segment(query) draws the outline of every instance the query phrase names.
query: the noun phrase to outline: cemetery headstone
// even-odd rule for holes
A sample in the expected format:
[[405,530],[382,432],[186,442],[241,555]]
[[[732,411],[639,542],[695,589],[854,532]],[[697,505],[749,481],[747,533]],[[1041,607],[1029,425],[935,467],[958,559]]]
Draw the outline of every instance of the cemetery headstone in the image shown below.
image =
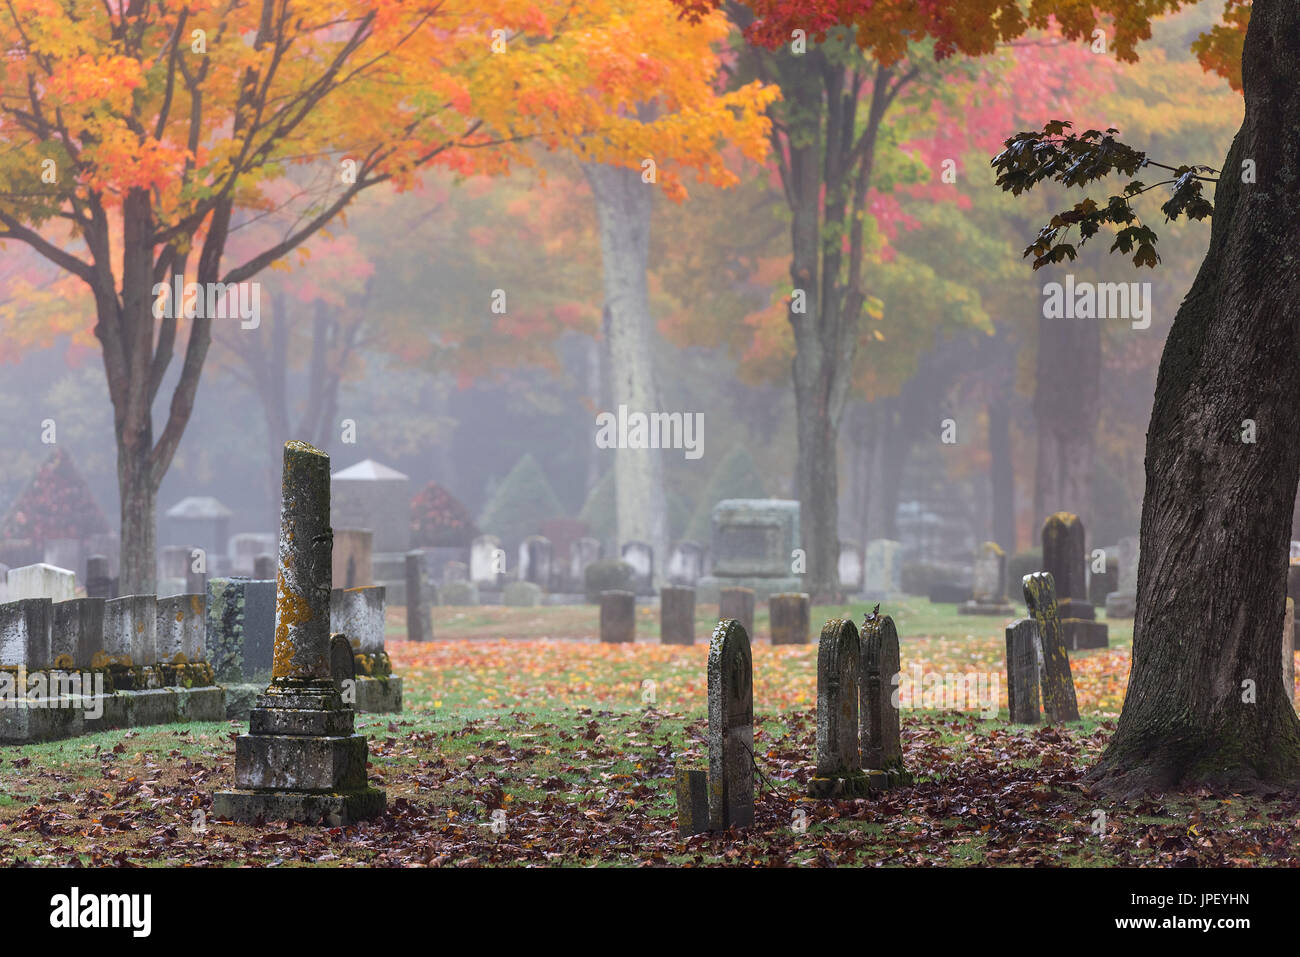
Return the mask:
[[275,626],[276,581],[256,581],[244,578],[211,578],[208,583],[205,647],[207,659],[211,664],[219,681],[238,682],[263,680],[272,672]]
[[17,599],[0,605],[0,668],[25,668],[29,671],[46,670],[52,665],[51,601],[46,597]]
[[216,817],[248,822],[263,819],[324,822],[339,826],[380,814],[386,802],[384,792],[369,786],[366,773],[368,748],[366,736],[354,733],[354,711],[344,706],[334,678],[331,657],[331,554],[329,457],[303,442],[292,441],[285,445],[275,643],[271,682],[250,715],[249,732],[235,740],[235,790],[214,793],[213,812]]
[[623,545],[621,551],[622,560],[632,568],[631,586],[635,594],[645,596],[654,594],[653,586],[654,556],[652,547],[645,542],[631,541]]
[[724,830],[733,826],[742,828],[752,826],[754,808],[753,697],[752,659],[748,634],[737,620],[723,620],[718,623],[711,640],[708,661],[709,818],[711,830]]
[[700,833],[705,833],[710,829],[709,810],[708,772],[706,768],[696,768],[685,766],[678,766],[675,770],[675,793],[678,818],[678,828],[679,836],[685,838]]
[[504,562],[500,539],[493,535],[482,535],[472,540],[470,557],[470,576],[473,583],[481,588],[494,589],[499,588],[504,579]]
[[330,636],[330,661],[331,673],[337,690],[342,694],[347,688],[347,683],[351,682],[354,686],[357,679],[356,662],[351,643],[345,635],[335,633]]
[[1043,570],[1052,575],[1061,596],[1057,602],[1063,643],[1068,650],[1108,647],[1108,629],[1105,623],[1095,621],[1095,610],[1087,597],[1085,529],[1077,516],[1067,512],[1058,512],[1048,518],[1042,529]]
[[105,599],[116,597],[116,580],[111,577],[109,560],[107,556],[101,555],[90,555],[87,560],[86,591],[88,597]]
[[262,554],[254,558],[253,571],[253,578],[256,580],[273,580],[275,577],[275,557],[269,554]]
[[550,590],[552,581],[553,555],[553,546],[549,539],[539,535],[527,536],[521,543],[519,550],[519,580],[537,585],[541,590]]
[[739,622],[744,629],[747,636],[753,633],[755,594],[753,589],[741,587],[729,587],[721,590],[719,604],[719,620],[733,619]]
[[851,592],[856,592],[862,585],[863,563],[862,549],[856,542],[841,541],[837,570],[841,589]]
[[661,644],[694,644],[695,630],[695,590],[689,587],[679,586],[665,586],[660,591]]
[[895,679],[901,672],[899,640],[892,616],[872,614],[865,616],[861,637],[860,706],[862,768],[897,772],[909,781],[903,769],[901,741],[901,723],[898,705],[895,699]]
[[862,780],[859,747],[859,715],[861,647],[858,631],[850,620],[834,619],[825,623],[819,640],[817,674],[816,768],[808,788],[809,796],[821,798],[845,796],[858,792],[854,782]]
[[1118,546],[1118,586],[1116,591],[1106,596],[1105,605],[1107,618],[1124,619],[1134,618],[1136,611],[1137,575],[1140,556],[1139,538],[1130,536],[1120,539]]
[[810,623],[810,596],[805,593],[785,593],[772,595],[769,599],[769,616],[771,639],[772,645],[791,644],[807,644],[809,639]]
[[1005,629],[1008,688],[1009,718],[1012,723],[1035,724],[1040,721],[1040,709],[1039,705],[1040,687],[1039,683],[1041,654],[1036,622],[1028,617],[1014,622]]
[[798,592],[801,588],[801,577],[793,571],[794,550],[799,547],[799,505],[797,501],[770,499],[727,499],[717,503],[711,513],[712,535],[708,554],[712,564],[710,572],[699,579],[697,589],[701,601],[712,602],[723,589],[731,587],[750,588],[763,600],[775,593]]
[[385,653],[385,588],[381,586],[363,586],[349,589],[332,589],[330,594],[329,613],[330,618],[329,632],[344,634],[350,641],[354,650],[366,655],[375,655]]
[[603,546],[598,540],[588,537],[582,537],[571,543],[569,565],[569,581],[568,586],[574,593],[583,591],[587,566],[601,559],[603,552]]
[[900,542],[887,539],[876,539],[868,542],[865,561],[863,599],[869,601],[894,601],[902,595],[902,547]]
[[1014,614],[1014,608],[1006,598],[1007,556],[1000,546],[990,541],[983,544],[977,554],[974,568],[973,597],[959,608],[964,613],[1004,616]]
[[[132,686],[126,690],[137,690],[158,683],[151,669],[158,662],[157,647],[157,598],[152,595],[131,595],[105,601],[103,624],[104,644],[103,649],[110,665],[123,666],[134,670],[121,676],[123,683],[129,681]],[[144,684],[135,687],[137,680]]]
[[672,585],[694,588],[703,574],[704,562],[704,547],[695,541],[682,541],[674,544],[669,553],[666,569],[667,578]]
[[627,643],[635,641],[635,594],[628,591],[609,590],[600,593],[600,641],[607,643]]
[[1050,723],[1077,721],[1079,716],[1068,654],[1062,632],[1052,575],[1046,571],[1025,576],[1023,581],[1024,595],[1030,614],[1035,620],[1041,654],[1041,683],[1044,711]]
[[332,580],[334,588],[353,588],[373,584],[373,532],[364,528],[339,528],[334,531],[334,546],[332,561]]
[[159,662],[175,664],[200,662],[205,660],[206,618],[205,596],[195,594],[158,598],[156,606],[156,628],[157,658]]
[[47,598],[54,602],[66,601],[75,597],[75,572],[44,563],[37,563],[10,569],[7,574],[8,600],[12,602],[32,598]]
[[105,602],[103,598],[89,597],[51,604],[52,619],[51,660],[54,666],[69,669],[86,669],[90,667],[96,653],[101,651],[103,646],[103,623]]
[[406,596],[407,641],[424,642],[432,639],[432,631],[428,603],[425,596],[423,554],[419,551],[409,551],[406,557]]

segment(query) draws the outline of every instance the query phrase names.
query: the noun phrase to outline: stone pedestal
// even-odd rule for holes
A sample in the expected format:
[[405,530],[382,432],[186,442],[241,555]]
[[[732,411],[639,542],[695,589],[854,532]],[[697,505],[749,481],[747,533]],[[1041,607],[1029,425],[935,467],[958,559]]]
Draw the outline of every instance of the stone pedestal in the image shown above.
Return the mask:
[[618,590],[601,591],[600,600],[600,641],[607,643],[630,643],[635,641],[635,593]]
[[330,480],[328,455],[304,443],[291,440],[285,447],[276,621],[272,681],[251,711],[249,733],[236,739],[235,789],[214,794],[213,815],[247,823],[261,819],[321,822],[337,826],[380,814],[387,803],[384,792],[368,785],[366,774],[368,745],[365,737],[354,733],[354,711],[344,706],[333,679],[331,663],[330,605],[332,534],[329,524]]

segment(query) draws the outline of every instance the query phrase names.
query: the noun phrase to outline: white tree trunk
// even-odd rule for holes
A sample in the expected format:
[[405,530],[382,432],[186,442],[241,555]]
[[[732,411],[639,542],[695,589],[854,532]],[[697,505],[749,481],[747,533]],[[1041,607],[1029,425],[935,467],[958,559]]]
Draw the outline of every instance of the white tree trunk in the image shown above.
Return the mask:
[[[614,406],[626,405],[629,413],[684,410],[661,410],[653,369],[652,324],[648,299],[646,271],[654,185],[643,183],[639,170],[588,163],[583,168],[595,196],[601,244],[611,390]],[[656,580],[666,556],[668,544],[667,514],[663,478],[662,449],[614,449],[618,545],[636,539],[653,546]]]

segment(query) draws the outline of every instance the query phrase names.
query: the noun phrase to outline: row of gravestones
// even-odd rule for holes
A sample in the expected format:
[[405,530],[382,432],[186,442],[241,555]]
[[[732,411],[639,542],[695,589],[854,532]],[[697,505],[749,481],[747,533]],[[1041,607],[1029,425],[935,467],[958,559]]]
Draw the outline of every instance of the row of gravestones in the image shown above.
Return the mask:
[[[807,789],[811,798],[837,798],[862,795],[912,782],[903,764],[898,704],[893,694],[892,677],[900,672],[899,638],[891,617],[868,614],[861,634],[851,620],[828,620],[821,633],[818,660],[818,687],[815,767]],[[753,751],[753,673],[749,633],[738,620],[721,619],[710,640],[707,670],[708,755],[707,768],[680,763],[674,771],[679,833],[683,836],[752,825],[754,818],[754,791],[757,766]]]
[[[662,644],[690,645],[695,642],[696,590],[689,587],[668,586],[660,589],[660,640]],[[810,616],[810,596],[804,592],[771,595],[768,600],[771,644],[807,644],[809,640]],[[630,643],[636,641],[635,592],[608,589],[600,593],[600,641],[606,643]],[[753,635],[756,593],[752,588],[724,588],[720,593],[719,620],[734,619],[742,625],[747,635]]]
[[[583,593],[587,566],[603,558],[603,544],[594,538],[584,537],[572,542],[567,567],[562,567],[555,557],[553,543],[543,535],[528,536],[520,545],[514,580],[533,584],[543,592]],[[472,541],[468,566],[462,562],[448,562],[443,566],[443,586],[465,583],[472,584],[477,590],[494,591],[505,587],[509,579],[500,538],[483,534]],[[708,549],[692,540],[675,543],[669,553],[665,572],[670,582],[679,585],[694,585],[704,573]],[[630,540],[621,546],[621,557],[632,569],[631,584],[637,595],[653,594],[654,549],[648,543]]]

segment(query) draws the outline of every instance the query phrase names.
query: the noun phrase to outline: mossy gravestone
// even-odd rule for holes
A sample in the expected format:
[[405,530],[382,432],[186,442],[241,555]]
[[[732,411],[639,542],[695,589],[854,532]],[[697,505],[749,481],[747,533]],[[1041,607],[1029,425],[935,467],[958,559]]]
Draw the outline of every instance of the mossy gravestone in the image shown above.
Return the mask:
[[1040,572],[1024,576],[1023,588],[1027,606],[1037,625],[1042,657],[1042,690],[1044,710],[1049,722],[1055,723],[1078,720],[1079,716],[1069,660],[1062,633],[1053,577],[1050,573]]
[[1040,720],[1039,696],[1040,692],[1040,659],[1041,655],[1036,621],[1026,618],[1017,620],[1006,628],[1006,662],[1008,685],[1009,719],[1012,723],[1035,724]]
[[861,706],[861,756],[863,769],[902,771],[901,726],[898,704],[896,680],[900,673],[900,652],[897,631],[892,616],[873,614],[865,616],[861,637],[860,682]]
[[635,641],[635,594],[629,591],[610,590],[602,592],[600,596],[600,641],[607,643],[631,643]]
[[769,599],[769,616],[771,641],[772,645],[785,644],[807,644],[810,625],[810,597],[805,593],[784,593],[772,595]]
[[862,777],[859,749],[859,687],[861,647],[859,633],[851,620],[834,619],[825,624],[820,635],[818,655],[817,693],[816,771],[809,785],[809,796],[820,797],[837,796],[853,789],[847,785]]
[[724,620],[719,622],[712,635],[708,660],[709,825],[711,830],[723,830],[730,827],[748,827],[753,823],[754,799],[752,660],[749,635],[737,620]]

